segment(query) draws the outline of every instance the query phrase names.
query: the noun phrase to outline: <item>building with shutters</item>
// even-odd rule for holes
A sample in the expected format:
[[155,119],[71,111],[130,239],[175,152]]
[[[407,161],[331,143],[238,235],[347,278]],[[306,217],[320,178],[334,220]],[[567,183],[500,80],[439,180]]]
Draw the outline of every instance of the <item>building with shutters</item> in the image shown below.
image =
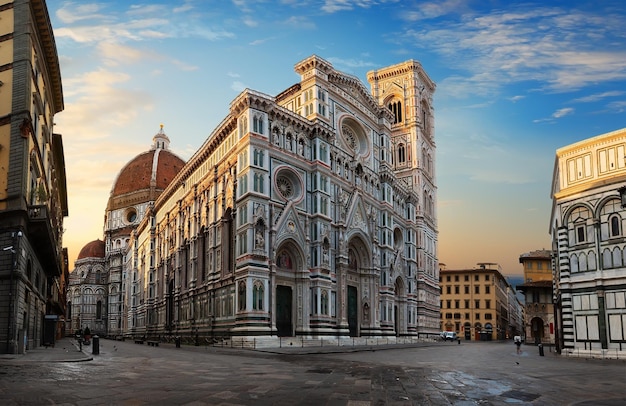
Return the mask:
[[15,354],[43,345],[52,345],[63,332],[65,308],[65,283],[69,275],[66,250],[62,247],[63,221],[68,214],[65,168],[62,136],[53,131],[54,115],[64,110],[64,105],[59,62],[52,29],[45,2],[41,0],[17,0],[0,3],[0,352]]

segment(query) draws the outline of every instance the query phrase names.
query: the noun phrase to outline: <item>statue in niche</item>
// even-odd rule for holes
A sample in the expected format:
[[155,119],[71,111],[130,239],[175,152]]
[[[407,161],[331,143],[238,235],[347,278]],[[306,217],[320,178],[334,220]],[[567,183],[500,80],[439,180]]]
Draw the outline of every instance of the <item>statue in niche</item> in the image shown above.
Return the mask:
[[300,142],[298,144],[298,153],[299,155],[304,156],[304,143],[301,139]]
[[276,129],[273,133],[273,141],[275,145],[279,145],[279,135],[277,130]]
[[263,231],[261,227],[258,227],[255,232],[255,249],[264,249],[264,240]]

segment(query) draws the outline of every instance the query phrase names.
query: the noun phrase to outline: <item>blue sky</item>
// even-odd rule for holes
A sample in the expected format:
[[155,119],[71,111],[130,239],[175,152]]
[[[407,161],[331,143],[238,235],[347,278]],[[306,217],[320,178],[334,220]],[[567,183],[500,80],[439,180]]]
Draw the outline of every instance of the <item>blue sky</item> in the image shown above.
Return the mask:
[[63,134],[67,168],[70,216],[65,221],[64,245],[70,250],[70,269],[83,244],[102,237],[104,212],[111,187],[121,167],[136,155],[148,149],[161,122],[176,154],[187,160],[228,112],[229,104],[245,87],[275,95],[300,80],[292,66],[314,53],[331,62],[335,68],[358,77],[367,87],[366,72],[414,58],[420,62],[438,87],[434,98],[439,230],[439,258],[449,269],[470,268],[479,262],[500,263],[505,274],[522,273],[518,258],[522,253],[551,246],[548,227],[551,205],[550,187],[556,149],[587,138],[626,127],[626,7],[622,1],[509,1],[293,0],[271,1],[259,0],[102,1],[98,2],[47,0],[62,69],[65,111],[57,115],[55,131]]

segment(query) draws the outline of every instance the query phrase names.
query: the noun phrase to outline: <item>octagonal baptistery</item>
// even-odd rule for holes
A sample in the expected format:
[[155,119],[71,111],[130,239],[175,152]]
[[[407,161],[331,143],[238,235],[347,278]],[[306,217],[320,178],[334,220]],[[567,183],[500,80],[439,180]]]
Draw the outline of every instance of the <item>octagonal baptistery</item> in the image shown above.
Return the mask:
[[164,132],[162,124],[160,130],[153,138],[153,143],[151,149],[138,155],[126,164],[119,173],[112,187],[106,210],[105,225],[105,232],[107,239],[107,249],[112,250],[124,248],[131,231],[142,219],[150,202],[154,201],[169,184],[183,167],[186,162],[169,150],[170,140]]

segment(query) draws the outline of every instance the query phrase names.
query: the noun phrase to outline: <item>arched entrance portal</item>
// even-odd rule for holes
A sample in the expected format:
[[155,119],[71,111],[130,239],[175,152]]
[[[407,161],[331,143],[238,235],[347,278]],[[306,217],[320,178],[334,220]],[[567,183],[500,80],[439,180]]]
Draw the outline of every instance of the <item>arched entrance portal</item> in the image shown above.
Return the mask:
[[276,332],[278,336],[285,337],[294,336],[297,317],[295,313],[297,296],[294,292],[298,282],[296,276],[297,270],[302,268],[302,252],[292,240],[281,245],[277,252],[275,260],[276,269],[275,284],[275,296],[274,309]]
[[395,301],[394,304],[394,323],[395,335],[398,336],[402,334],[400,333],[406,332],[406,323],[405,319],[406,299],[405,285],[401,277],[397,277],[394,284]]
[[544,324],[542,319],[538,317],[534,317],[531,321],[531,333],[532,339],[535,344],[538,344],[542,342],[544,334]]
[[367,279],[363,279],[362,271],[371,268],[371,253],[362,236],[357,234],[350,239],[348,245],[348,258],[347,271],[351,276],[350,278],[357,283],[348,284],[345,291],[347,300],[346,302],[347,306],[346,313],[349,331],[349,335],[353,337],[360,336],[360,322],[366,323],[369,318],[369,313],[366,318],[360,311],[361,301],[367,302],[367,298],[372,290],[367,284]]

